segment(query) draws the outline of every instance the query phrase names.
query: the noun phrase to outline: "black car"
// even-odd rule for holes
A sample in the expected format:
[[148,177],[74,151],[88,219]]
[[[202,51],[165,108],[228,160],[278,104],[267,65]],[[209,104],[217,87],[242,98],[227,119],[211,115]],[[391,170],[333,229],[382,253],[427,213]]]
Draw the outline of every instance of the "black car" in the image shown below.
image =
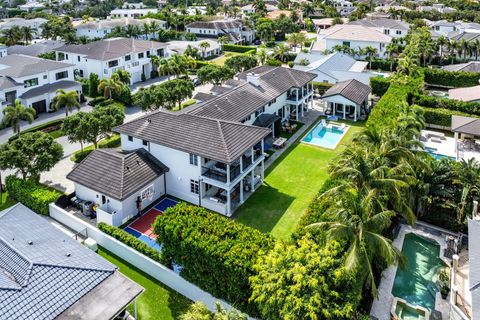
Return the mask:
[[192,80],[192,84],[196,87],[200,85],[201,85],[201,81],[197,78],[195,78]]

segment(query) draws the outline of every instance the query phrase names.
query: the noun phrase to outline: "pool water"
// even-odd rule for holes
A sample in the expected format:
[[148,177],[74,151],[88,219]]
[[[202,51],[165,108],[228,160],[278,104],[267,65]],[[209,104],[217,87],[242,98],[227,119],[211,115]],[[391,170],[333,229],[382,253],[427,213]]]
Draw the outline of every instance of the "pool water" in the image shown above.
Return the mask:
[[405,269],[398,267],[392,290],[392,294],[396,297],[406,300],[409,304],[423,307],[432,310],[435,306],[435,296],[438,289],[435,284],[439,271],[444,265],[443,261],[439,258],[440,246],[435,242],[411,233],[407,233],[405,237],[403,245],[402,252],[407,259],[407,265]]
[[434,158],[434,159],[439,160],[443,159],[444,158],[449,158],[455,160],[456,158],[454,157],[441,154],[437,153],[437,149],[428,147],[425,148],[425,152],[426,152]]
[[320,123],[312,129],[301,141],[307,143],[330,149],[335,149],[337,145],[340,141],[345,133],[346,129],[342,131],[339,126],[331,125],[324,126]]
[[415,309],[402,303],[398,302],[395,309],[395,313],[400,319],[405,320],[421,320],[425,319],[425,313]]

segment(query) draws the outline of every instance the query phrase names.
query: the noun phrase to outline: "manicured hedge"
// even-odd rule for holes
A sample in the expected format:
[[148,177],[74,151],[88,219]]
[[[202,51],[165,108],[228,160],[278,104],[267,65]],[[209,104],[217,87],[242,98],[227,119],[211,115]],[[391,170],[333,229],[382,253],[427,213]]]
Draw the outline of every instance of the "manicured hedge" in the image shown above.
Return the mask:
[[97,224],[98,229],[107,234],[120,241],[126,245],[145,255],[155,261],[162,263],[162,256],[161,252],[149,246],[144,242],[123,230],[119,228],[101,222]]
[[467,116],[471,117],[473,115],[457,111],[441,108],[433,108],[423,107],[424,115],[426,123],[436,125],[447,127],[451,127],[451,121],[452,115]]
[[198,60],[194,61],[196,62],[195,69],[197,69],[197,70],[204,66],[211,64],[212,63],[204,61]]
[[[111,137],[107,139],[103,140],[98,143],[98,147],[101,148],[113,148],[120,147],[121,143],[121,140],[120,135],[115,134]],[[74,153],[70,158],[73,162],[78,163],[82,161],[84,159],[94,150],[94,146],[92,145],[93,146],[85,147],[83,151],[81,150]]]
[[248,278],[254,274],[253,265],[260,251],[269,251],[273,246],[275,241],[272,237],[257,230],[211,212],[203,208],[182,203],[174,207],[167,209],[163,215],[158,216],[154,224],[154,232],[158,236],[157,241],[163,245],[163,253],[166,259],[170,259],[183,266],[181,275],[218,298],[224,299],[248,314],[255,317],[259,314],[255,304],[247,302],[252,294]]
[[228,44],[224,44],[223,49],[224,51],[242,53],[246,53],[252,51],[254,52],[252,53],[256,53],[257,49],[255,46],[247,46]]
[[49,215],[49,204],[56,201],[62,194],[62,193],[54,189],[41,184],[39,182],[31,180],[23,180],[14,176],[6,176],[6,188],[12,198],[28,207],[39,214],[45,215]]
[[441,69],[425,68],[424,71],[425,83],[432,85],[439,85],[449,87],[464,87],[475,86],[479,84],[480,77],[480,73],[468,72],[456,72],[448,71]]
[[[63,122],[63,119],[56,119],[58,120],[53,120],[48,122],[31,128],[23,131],[19,134],[21,135],[30,132],[43,131],[47,133],[56,130],[60,129]],[[19,137],[16,135],[11,137],[10,137],[8,141],[10,142],[17,139]]]
[[[393,66],[391,62],[391,61],[383,59],[373,59],[370,65],[370,61],[366,61],[369,62],[369,67],[371,64],[371,70],[377,70],[388,71],[395,71],[398,65],[396,61],[393,62]],[[392,66],[392,70],[391,69]]]
[[419,105],[423,107],[432,108],[442,108],[461,112],[472,115],[480,115],[480,103],[472,102],[466,102],[458,100],[451,99],[445,98],[437,98],[432,96],[417,94],[409,94],[409,101],[411,104],[415,104]]
[[382,77],[380,76],[376,76],[378,77],[374,77],[370,78],[370,85],[373,94],[379,97],[382,97],[387,91],[390,85],[390,83],[387,78]]
[[327,90],[333,86],[332,84],[323,82],[318,82],[314,81],[312,82],[313,88],[313,89],[318,91],[321,94],[325,93]]

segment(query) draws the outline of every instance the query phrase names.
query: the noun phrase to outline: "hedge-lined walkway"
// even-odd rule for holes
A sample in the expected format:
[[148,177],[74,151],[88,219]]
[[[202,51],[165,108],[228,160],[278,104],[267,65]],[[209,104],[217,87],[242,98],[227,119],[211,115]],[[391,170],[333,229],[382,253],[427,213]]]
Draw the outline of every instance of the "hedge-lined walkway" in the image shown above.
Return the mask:
[[360,131],[364,124],[346,123],[351,126],[347,133],[335,150],[331,150],[295,142],[267,169],[264,183],[245,203],[236,214],[237,221],[271,234],[276,238],[288,239],[294,231],[300,218],[327,178],[328,174],[327,165],[352,139],[355,134]]

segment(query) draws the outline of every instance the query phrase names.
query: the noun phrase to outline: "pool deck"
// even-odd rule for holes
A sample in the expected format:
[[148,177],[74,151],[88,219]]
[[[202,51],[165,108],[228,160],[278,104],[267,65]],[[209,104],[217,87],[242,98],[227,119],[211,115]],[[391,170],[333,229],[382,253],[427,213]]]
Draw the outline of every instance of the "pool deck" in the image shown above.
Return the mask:
[[[383,271],[381,283],[378,288],[378,297],[373,302],[370,314],[380,320],[390,320],[391,316],[390,313],[394,298],[392,290],[398,266],[394,265]],[[413,227],[409,225],[402,225],[397,238],[393,241],[393,245],[401,251],[406,233],[413,233],[426,238],[435,240],[440,246],[440,258],[450,265],[450,261],[442,256],[443,251],[446,249],[446,243],[443,237],[435,235]],[[442,312],[443,319],[448,319],[449,309],[448,299],[444,301],[437,292],[435,309]]]

